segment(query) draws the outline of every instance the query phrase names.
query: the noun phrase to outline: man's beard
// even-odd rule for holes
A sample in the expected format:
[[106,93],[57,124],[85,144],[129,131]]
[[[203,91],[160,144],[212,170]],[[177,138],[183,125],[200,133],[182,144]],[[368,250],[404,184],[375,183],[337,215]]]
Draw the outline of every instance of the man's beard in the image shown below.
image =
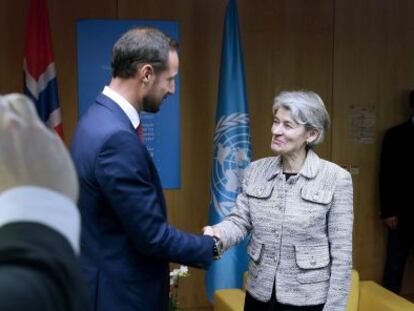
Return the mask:
[[146,112],[151,113],[155,113],[159,112],[160,108],[161,101],[157,101],[155,98],[148,96],[147,96],[143,98],[142,107],[143,111]]

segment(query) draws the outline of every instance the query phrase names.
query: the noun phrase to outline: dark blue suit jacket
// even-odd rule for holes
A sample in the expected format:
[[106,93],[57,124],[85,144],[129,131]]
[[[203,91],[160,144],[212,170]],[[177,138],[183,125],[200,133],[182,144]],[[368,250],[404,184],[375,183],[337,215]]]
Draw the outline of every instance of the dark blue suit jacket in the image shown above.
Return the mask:
[[411,118],[405,122],[387,130],[384,136],[381,155],[379,182],[379,189],[381,213],[382,218],[397,216],[399,217],[399,228],[412,237],[414,229],[414,210],[412,207],[412,199],[414,171],[414,125]]
[[81,253],[81,260],[92,310],[106,311],[153,310],[167,310],[169,283],[169,261],[180,263],[206,269],[212,260],[213,241],[210,237],[193,235],[179,230],[168,224],[167,219],[165,202],[158,173],[146,148],[140,141],[135,130],[126,115],[117,104],[104,95],[99,95],[94,103],[80,120],[72,144],[71,151],[80,180],[81,189],[79,205],[82,218]]

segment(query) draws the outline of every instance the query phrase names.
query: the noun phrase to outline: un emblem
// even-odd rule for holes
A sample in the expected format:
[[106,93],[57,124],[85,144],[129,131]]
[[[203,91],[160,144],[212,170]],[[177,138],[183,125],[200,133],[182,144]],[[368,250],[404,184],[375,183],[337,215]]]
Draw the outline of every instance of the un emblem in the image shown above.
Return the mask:
[[215,147],[213,155],[212,172],[212,182],[211,187],[212,203],[217,213],[223,218],[234,207],[236,198],[241,189],[244,172],[250,162],[251,156],[249,125],[248,115],[244,113],[236,113],[221,117],[217,123],[214,139],[214,145]]

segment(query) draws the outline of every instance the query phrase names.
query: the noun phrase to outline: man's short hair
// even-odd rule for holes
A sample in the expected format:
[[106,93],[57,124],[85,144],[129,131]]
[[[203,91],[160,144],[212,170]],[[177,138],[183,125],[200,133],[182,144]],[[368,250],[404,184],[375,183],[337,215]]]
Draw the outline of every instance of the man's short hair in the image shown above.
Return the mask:
[[177,42],[159,30],[154,28],[146,27],[138,27],[130,30],[122,35],[115,44],[112,51],[112,57],[111,64],[113,77],[128,78],[134,76],[137,70],[141,65],[148,64],[152,65],[156,74],[166,69],[168,65],[168,58],[170,49],[174,51],[178,49],[178,45]]

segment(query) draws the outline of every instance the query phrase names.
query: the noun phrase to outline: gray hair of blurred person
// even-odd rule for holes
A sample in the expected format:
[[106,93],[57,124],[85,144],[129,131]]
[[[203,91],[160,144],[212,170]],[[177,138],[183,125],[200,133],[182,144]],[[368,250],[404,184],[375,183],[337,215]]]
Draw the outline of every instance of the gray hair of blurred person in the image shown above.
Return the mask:
[[316,129],[319,134],[315,140],[307,145],[309,149],[322,142],[326,131],[330,123],[329,115],[322,100],[319,95],[311,91],[283,91],[274,98],[272,110],[274,116],[279,108],[283,108],[288,110],[291,112],[292,118],[298,124],[305,126],[305,130]]
[[127,78],[133,77],[140,65],[149,64],[153,66],[155,73],[158,73],[166,69],[168,65],[169,52],[170,50],[175,51],[178,49],[178,43],[158,29],[147,27],[138,27],[130,30],[122,35],[115,44],[112,50],[112,57],[111,61],[112,73],[112,77]]

